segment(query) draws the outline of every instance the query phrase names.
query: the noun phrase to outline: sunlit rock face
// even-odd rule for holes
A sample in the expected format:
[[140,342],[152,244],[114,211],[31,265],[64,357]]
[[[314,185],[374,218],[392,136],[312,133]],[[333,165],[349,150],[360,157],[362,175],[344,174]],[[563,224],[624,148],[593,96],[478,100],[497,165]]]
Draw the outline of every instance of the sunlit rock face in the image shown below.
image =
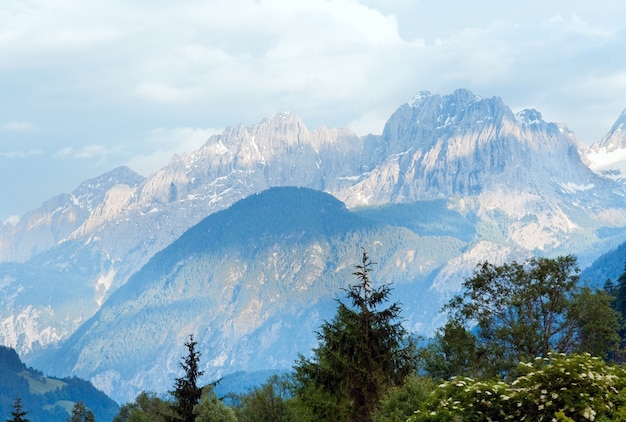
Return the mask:
[[[124,167],[85,182],[74,193],[54,197],[16,223],[0,226],[0,323],[0,343],[16,348],[25,359],[45,363],[47,368],[74,373],[132,401],[134,392],[164,384],[177,368],[181,345],[188,330],[203,330],[202,345],[208,347],[206,373],[219,376],[234,370],[263,369],[264,362],[274,368],[291,365],[295,353],[311,347],[318,322],[330,317],[338,290],[350,280],[351,267],[364,245],[379,264],[379,279],[398,283],[399,297],[407,306],[407,324],[414,330],[428,334],[438,324],[440,305],[459,289],[462,280],[480,260],[523,259],[530,255],[577,254],[582,265],[625,240],[626,214],[624,184],[587,167],[594,153],[612,157],[624,150],[624,113],[597,149],[584,150],[566,125],[546,122],[537,110],[514,112],[497,97],[482,98],[467,90],[458,90],[447,96],[421,92],[393,113],[380,135],[358,136],[347,129],[309,128],[294,113],[280,113],[253,125],[236,125],[208,139],[199,150],[174,156],[166,166],[145,178]],[[222,223],[234,231],[229,235],[197,234],[203,241],[179,246],[173,256],[162,254],[208,217],[231,210],[231,206],[273,187],[304,187],[335,196],[311,203],[319,218],[267,242],[284,225],[262,220],[244,229],[231,224],[268,213],[268,204]],[[349,223],[331,234],[320,231],[349,211],[381,226],[358,231]],[[272,196],[274,215],[284,206],[294,215],[307,216],[306,201],[289,196]],[[232,247],[196,261],[201,244]],[[134,340],[143,338],[158,341],[153,350],[143,351]],[[126,365],[117,360],[134,353],[149,360]],[[68,351],[62,358],[50,360],[52,346]],[[232,244],[233,238],[249,231],[259,236]],[[176,261],[165,274],[153,261]],[[317,239],[301,240],[316,226]]]

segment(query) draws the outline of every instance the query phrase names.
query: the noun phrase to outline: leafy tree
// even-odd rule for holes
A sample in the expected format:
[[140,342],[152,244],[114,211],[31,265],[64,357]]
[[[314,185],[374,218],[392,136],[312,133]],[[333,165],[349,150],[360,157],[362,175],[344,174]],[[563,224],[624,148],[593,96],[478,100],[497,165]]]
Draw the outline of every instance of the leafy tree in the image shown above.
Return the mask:
[[[580,287],[576,259],[571,255],[554,259],[542,258],[532,258],[523,264],[515,262],[498,266],[485,262],[479,265],[471,278],[463,282],[464,291],[449,302],[444,309],[450,311],[448,324],[466,329],[475,323],[472,333],[476,339],[476,350],[472,353],[478,366],[471,368],[475,375],[484,376],[507,373],[523,360],[546,356],[551,351],[569,353],[585,351],[597,356],[606,356],[616,345],[619,316],[610,306],[610,297],[603,292]],[[457,333],[456,338],[463,339],[466,335]],[[448,340],[454,341],[455,337],[447,336]]]
[[612,307],[613,297],[603,290],[593,290],[588,287],[583,287],[572,298],[568,312],[573,319],[579,322],[579,329],[576,334],[576,345],[575,350],[578,352],[589,353],[606,359],[610,353],[616,350],[620,342],[620,332],[623,320],[619,313],[614,311]]
[[237,417],[240,422],[261,422],[265,421],[286,422],[296,421],[301,419],[297,414],[297,408],[291,403],[293,387],[289,376],[282,376],[274,375],[267,380],[263,385],[254,389],[247,394],[239,395],[239,404],[236,410]]
[[202,389],[201,397],[197,405],[194,406],[195,422],[238,422],[234,411],[232,408],[228,407],[218,398],[213,389],[213,385],[208,385]]
[[175,400],[174,409],[183,422],[194,422],[195,418],[193,411],[194,407],[198,404],[202,394],[202,390],[198,385],[198,379],[203,373],[199,368],[199,364],[200,352],[196,351],[197,342],[193,340],[193,335],[189,335],[189,340],[184,344],[188,352],[180,364],[185,373],[183,377],[176,378],[175,383],[175,388],[171,393]]
[[22,407],[21,401],[21,397],[17,396],[15,400],[13,406],[13,411],[11,412],[12,418],[5,421],[10,422],[30,422],[28,421],[30,420],[25,417],[28,413],[29,412],[24,411]]
[[404,422],[418,409],[427,401],[432,391],[435,387],[433,380],[430,378],[419,377],[413,374],[407,377],[402,385],[390,388],[385,394],[380,402],[380,406],[374,417],[374,422]]
[[364,422],[371,421],[380,399],[389,387],[402,384],[404,378],[416,369],[416,356],[414,344],[408,338],[400,320],[400,307],[398,303],[379,309],[389,298],[390,286],[373,287],[370,277],[372,263],[364,250],[361,262],[354,273],[358,281],[346,290],[351,306],[339,301],[337,313],[332,322],[325,322],[317,334],[319,346],[313,350],[313,357],[308,359],[301,355],[295,366],[295,379],[299,383],[296,392],[302,403],[310,409],[316,420],[346,420]]
[[68,422],[95,422],[95,417],[92,411],[85,406],[83,402],[79,401],[74,404],[72,409],[71,416],[68,420]]
[[119,413],[114,417],[113,422],[167,422],[176,418],[173,411],[170,403],[161,399],[151,392],[142,392],[137,397],[133,403],[124,404],[120,409]]
[[481,366],[480,361],[482,357],[479,352],[475,336],[457,321],[453,320],[447,322],[444,326],[438,329],[433,340],[419,351],[421,368],[432,377],[440,379],[449,379],[459,374],[475,374]]

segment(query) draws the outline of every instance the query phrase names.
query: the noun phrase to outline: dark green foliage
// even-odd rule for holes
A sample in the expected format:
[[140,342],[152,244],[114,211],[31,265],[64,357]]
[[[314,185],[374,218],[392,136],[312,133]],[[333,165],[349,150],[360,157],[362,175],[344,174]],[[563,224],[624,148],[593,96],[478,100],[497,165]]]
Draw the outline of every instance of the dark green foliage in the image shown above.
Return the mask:
[[568,317],[576,321],[578,325],[574,350],[579,353],[587,353],[605,359],[619,347],[623,318],[611,307],[615,298],[603,290],[593,290],[588,287],[583,287],[571,298],[568,311]]
[[15,351],[9,347],[0,346],[0,417],[5,418],[10,414],[16,396],[21,397],[21,402],[31,421],[65,422],[69,415],[68,411],[60,405],[64,402],[74,402],[82,401],[94,414],[97,420],[110,421],[119,410],[119,406],[102,392],[96,389],[90,382],[74,377],[62,379],[44,376],[41,372],[30,368],[26,368]]
[[[448,324],[440,334],[437,345],[433,350],[444,354],[436,359],[427,360],[426,368],[434,369],[433,374],[447,378],[453,375],[485,376],[504,375],[516,367],[518,362],[545,356],[551,351],[567,353],[586,352],[603,357],[616,347],[618,338],[619,316],[610,306],[611,299],[605,292],[579,286],[578,269],[573,255],[553,259],[543,258],[532,258],[522,265],[516,262],[497,266],[484,262],[477,267],[473,276],[464,282],[462,293],[451,300],[445,309],[450,311]],[[442,369],[437,366],[444,361],[445,351],[452,351],[451,367]],[[467,329],[474,324],[475,343],[467,342]],[[462,349],[466,344],[470,345],[466,351]]]
[[198,378],[204,373],[199,370],[199,365],[200,352],[196,350],[197,343],[191,334],[188,341],[184,343],[188,353],[180,364],[185,373],[182,377],[176,378],[174,390],[171,393],[174,398],[174,409],[183,422],[194,422],[195,418],[193,410],[198,403],[202,394],[202,388],[198,387]]
[[617,278],[616,283],[609,279],[605,282],[604,289],[608,294],[615,298],[611,305],[621,317],[622,321],[622,325],[619,332],[620,342],[620,346],[618,350],[611,355],[611,359],[616,362],[622,363],[626,362],[626,324],[623,323],[626,322],[626,266],[623,273]]
[[407,377],[402,385],[390,388],[385,394],[382,399],[378,410],[374,417],[374,422],[404,422],[428,399],[435,386],[431,378],[423,378],[412,374]]
[[325,322],[318,333],[319,346],[313,350],[313,357],[308,359],[301,355],[295,367],[297,386],[296,393],[303,404],[310,409],[316,420],[351,421],[371,421],[380,399],[389,387],[401,384],[406,376],[415,370],[416,358],[414,345],[407,339],[406,332],[400,321],[400,306],[396,302],[385,308],[379,309],[388,299],[390,288],[388,284],[375,288],[370,279],[372,263],[364,250],[361,264],[357,265],[354,274],[359,281],[346,289],[351,306],[339,301],[336,317],[330,322]]
[[236,414],[239,422],[262,422],[266,421],[285,422],[298,421],[298,411],[292,400],[293,391],[292,378],[287,375],[282,376],[274,375],[267,380],[262,386],[255,388],[247,394],[238,395]]
[[17,353],[14,349],[4,346],[0,346],[0,366],[3,370],[15,372],[19,372],[26,369],[24,365],[21,361]]
[[69,422],[95,422],[95,418],[93,412],[86,407],[81,401],[75,403],[72,409],[71,417],[66,420]]
[[22,407],[21,401],[21,397],[18,396],[15,400],[11,414],[12,418],[5,421],[8,422],[29,422],[29,419],[25,417],[28,413]]
[[195,416],[194,422],[238,422],[234,411],[232,408],[228,407],[218,398],[213,389],[212,384],[204,387],[198,404],[194,406],[193,412]]
[[357,215],[386,224],[405,227],[421,236],[448,236],[455,237],[465,242],[471,241],[476,234],[475,223],[456,211],[452,210],[446,200],[432,200],[428,201],[420,201],[408,204],[394,204],[375,207],[369,207],[352,210]]
[[137,397],[133,403],[128,403],[123,405],[118,413],[113,420],[113,422],[167,422],[177,419],[170,403],[157,397],[154,393],[148,392],[142,392]]
[[432,377],[440,379],[449,379],[460,374],[476,374],[480,365],[480,355],[477,346],[477,341],[474,335],[456,321],[452,320],[447,322],[444,326],[438,329],[434,339],[425,347],[419,351],[421,365],[423,370],[427,372]]

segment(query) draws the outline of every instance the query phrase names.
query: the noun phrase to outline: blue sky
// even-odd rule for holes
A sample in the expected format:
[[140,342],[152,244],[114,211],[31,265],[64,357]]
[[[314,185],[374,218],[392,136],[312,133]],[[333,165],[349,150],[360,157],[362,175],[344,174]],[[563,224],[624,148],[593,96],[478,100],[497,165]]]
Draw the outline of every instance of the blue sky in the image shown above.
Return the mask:
[[12,220],[58,193],[71,192],[82,181],[124,164],[146,176],[165,164],[172,154],[197,149],[210,135],[234,124],[253,124],[280,111],[293,111],[309,126],[348,126],[360,134],[380,133],[389,114],[421,90],[447,94],[458,88],[467,88],[484,97],[499,96],[515,111],[525,108],[538,108],[545,120],[566,123],[586,145],[599,141],[626,106],[626,4],[623,0],[569,1],[419,0],[278,0],[182,1],[144,0],[0,0],[0,221]]

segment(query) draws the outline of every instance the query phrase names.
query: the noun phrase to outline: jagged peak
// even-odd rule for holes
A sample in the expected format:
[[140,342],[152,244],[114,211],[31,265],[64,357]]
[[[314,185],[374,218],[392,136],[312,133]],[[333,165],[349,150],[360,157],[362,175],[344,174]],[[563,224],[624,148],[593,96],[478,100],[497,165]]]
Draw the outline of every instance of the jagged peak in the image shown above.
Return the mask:
[[409,106],[413,108],[414,107],[418,107],[422,105],[425,99],[435,96],[430,92],[428,91],[420,91],[412,97],[412,98],[408,103]]
[[281,125],[287,123],[302,123],[302,119],[296,114],[290,111],[284,111],[275,114],[268,118],[263,119],[262,121],[254,126],[260,126],[269,124],[270,125]]
[[484,99],[479,95],[474,93],[470,90],[461,88],[455,90],[452,94],[444,96],[445,103],[454,103],[459,102],[463,104],[468,104],[481,101]]
[[424,106],[427,102],[427,100],[434,98],[438,98],[442,101],[439,102],[440,109],[452,104],[463,104],[465,105],[483,100],[481,96],[474,93],[470,90],[461,88],[455,90],[452,94],[441,96],[438,94],[434,94],[426,90],[421,91],[414,95],[408,104],[411,108],[418,108]]
[[112,170],[82,182],[80,186],[74,191],[74,194],[87,189],[91,190],[103,187],[107,189],[116,184],[123,183],[131,186],[135,186],[142,182],[145,178],[137,173],[127,166],[119,166]]
[[541,113],[535,109],[523,109],[515,114],[516,121],[523,125],[530,125],[544,123]]
[[604,148],[609,152],[617,149],[626,148],[626,109],[624,109],[609,131],[598,144],[591,147],[592,149],[597,150]]

